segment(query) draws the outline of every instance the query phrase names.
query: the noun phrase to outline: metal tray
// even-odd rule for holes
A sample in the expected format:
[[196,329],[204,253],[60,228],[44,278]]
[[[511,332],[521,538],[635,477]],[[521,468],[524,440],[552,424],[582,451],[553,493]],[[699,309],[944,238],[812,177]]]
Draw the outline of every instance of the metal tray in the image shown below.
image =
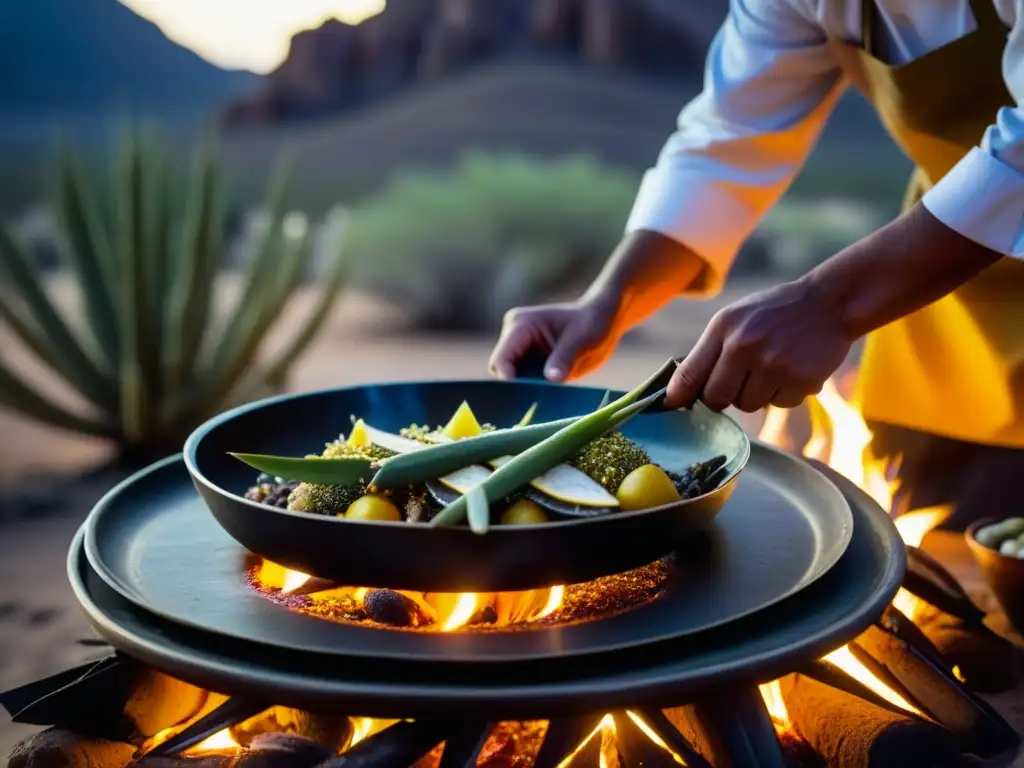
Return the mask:
[[122,596],[158,617],[223,635],[287,649],[348,656],[473,662],[535,659],[601,653],[704,632],[760,611],[804,589],[829,571],[840,558],[854,533],[850,506],[834,485],[800,459],[755,442],[745,478],[710,529],[674,554],[675,568],[664,595],[652,603],[615,616],[562,626],[526,628],[502,632],[414,632],[336,623],[292,612],[252,591],[244,579],[246,551],[213,520],[195,494],[182,461],[172,457],[125,481],[99,502],[87,521],[85,545],[91,565]]
[[368,662],[364,659],[294,651],[286,654],[250,640],[228,638],[165,621],[125,600],[91,569],[83,549],[84,529],[68,554],[71,585],[95,631],[119,650],[190,683],[227,693],[302,708],[381,717],[464,716],[515,719],[548,718],[553,710],[567,714],[636,705],[680,705],[706,690],[736,682],[762,682],[781,676],[853,639],[877,618],[898,590],[906,566],[905,549],[890,519],[871,499],[841,478],[838,483],[853,505],[855,524],[852,542],[835,567],[804,591],[761,612],[693,637],[650,645],[639,653],[629,649],[596,657],[575,657],[516,663],[449,664],[443,660]]

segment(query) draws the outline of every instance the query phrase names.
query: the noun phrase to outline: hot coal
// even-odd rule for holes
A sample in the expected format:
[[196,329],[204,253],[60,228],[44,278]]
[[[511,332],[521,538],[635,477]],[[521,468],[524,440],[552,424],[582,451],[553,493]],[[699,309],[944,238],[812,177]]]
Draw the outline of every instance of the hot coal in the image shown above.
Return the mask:
[[329,760],[334,756],[335,752],[311,739],[294,735],[276,733],[260,735],[254,739],[249,749],[241,754],[234,768],[311,768]]
[[349,717],[327,714],[318,714],[290,708],[277,706],[268,709],[256,716],[230,727],[230,734],[239,745],[246,746],[255,745],[260,738],[267,736],[297,736],[321,744],[333,753],[340,751],[347,745],[352,735],[352,725]]
[[368,591],[363,599],[363,608],[369,618],[380,623],[397,627],[422,626],[430,621],[415,602],[404,595],[389,589],[373,589]]
[[801,675],[792,675],[781,680],[780,685],[793,729],[827,764],[852,768],[902,768],[907,765],[909,755],[915,768],[959,768],[971,764],[958,754],[956,740],[950,732],[938,725],[907,713],[894,712],[867,702],[851,694],[830,687]]

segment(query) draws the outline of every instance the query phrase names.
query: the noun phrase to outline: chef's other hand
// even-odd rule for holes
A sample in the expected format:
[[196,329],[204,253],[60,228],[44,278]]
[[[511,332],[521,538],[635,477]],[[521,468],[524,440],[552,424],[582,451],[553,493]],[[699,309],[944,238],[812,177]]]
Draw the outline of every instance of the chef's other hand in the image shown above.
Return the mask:
[[847,331],[834,304],[829,302],[803,279],[752,295],[721,310],[712,320],[691,352],[678,367],[669,385],[665,404],[674,408],[689,406],[698,398],[711,409],[720,410],[732,405],[745,412],[754,412],[770,404],[786,408],[797,407],[806,396],[818,393],[826,380],[844,361],[853,341],[853,335]]
[[615,308],[605,302],[581,300],[577,302],[545,305],[512,309],[505,316],[502,331],[490,358],[489,368],[493,375],[503,379],[512,379],[516,377],[517,364],[527,356],[540,355],[546,357],[544,377],[555,382],[579,377],[597,368],[610,357],[621,335],[612,331]]

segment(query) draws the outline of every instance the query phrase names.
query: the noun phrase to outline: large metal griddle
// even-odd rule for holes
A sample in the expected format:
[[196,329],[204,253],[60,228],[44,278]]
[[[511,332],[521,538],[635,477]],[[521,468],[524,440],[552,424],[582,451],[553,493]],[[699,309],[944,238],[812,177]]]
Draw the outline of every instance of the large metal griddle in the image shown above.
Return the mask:
[[655,560],[710,524],[728,499],[749,455],[749,441],[737,423],[698,404],[692,410],[641,414],[626,425],[623,432],[644,446],[661,466],[681,472],[693,463],[726,454],[728,473],[718,488],[699,497],[648,510],[559,520],[532,526],[495,526],[482,537],[463,526],[444,528],[385,522],[351,522],[328,516],[289,512],[247,500],[242,496],[257,474],[228,454],[234,452],[300,455],[320,452],[326,442],[349,428],[353,414],[379,428],[395,432],[412,423],[443,424],[463,400],[470,402],[480,418],[501,427],[512,427],[534,402],[537,422],[587,414],[599,404],[603,390],[524,381],[506,382],[472,380],[416,382],[363,386],[279,397],[247,405],[216,417],[196,430],[185,444],[185,460],[196,487],[218,522],[247,549],[288,567],[346,584],[449,592],[511,591],[586,581],[601,575],[627,570]]
[[195,492],[181,458],[171,458],[131,478],[106,496],[92,512],[86,527],[85,545],[92,568],[121,596],[157,617],[227,638],[241,639],[279,648],[331,655],[448,662],[519,661],[602,653],[698,634],[763,610],[803,590],[822,577],[839,561],[853,534],[853,517],[848,503],[833,485],[802,461],[756,442],[742,481],[721,514],[704,534],[695,536],[673,556],[674,570],[661,599],[617,616],[565,626],[528,628],[497,632],[413,632],[331,622],[286,610],[256,593],[244,580],[246,551],[214,521]]
[[809,586],[773,606],[721,626],[681,638],[596,654],[519,662],[485,661],[474,663],[393,659],[370,663],[364,658],[296,649],[289,654],[252,640],[233,638],[171,622],[128,601],[93,570],[84,551],[85,530],[76,538],[69,555],[69,576],[76,595],[97,633],[121,651],[193,684],[238,696],[314,710],[324,709],[383,717],[471,716],[508,719],[549,717],[551,712],[591,712],[600,707],[625,707],[640,701],[677,705],[706,691],[736,682],[765,681],[794,670],[855,637],[879,616],[899,587],[905,567],[905,548],[887,515],[870,498],[844,480],[836,480],[851,505],[854,522],[852,540],[835,565]]

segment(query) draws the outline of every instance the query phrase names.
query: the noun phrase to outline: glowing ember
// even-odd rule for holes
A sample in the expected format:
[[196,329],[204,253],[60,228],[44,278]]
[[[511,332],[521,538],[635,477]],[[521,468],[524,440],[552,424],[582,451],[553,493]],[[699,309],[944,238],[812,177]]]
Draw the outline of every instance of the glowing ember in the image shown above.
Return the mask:
[[[557,768],[567,768],[589,745],[600,733],[602,744],[600,755],[600,768],[608,768],[611,756],[606,753],[610,751],[608,747],[610,741],[611,748],[614,749],[616,729],[613,715],[609,713],[605,715],[591,733],[578,745],[574,751],[560,762]],[[613,762],[617,765],[617,756]]]
[[[513,627],[521,628],[556,623],[567,623],[614,615],[657,599],[670,572],[670,565],[660,561],[626,573],[604,577],[582,584],[514,592],[490,593],[431,593],[324,585],[319,591],[310,589],[310,577],[266,560],[258,560],[249,568],[250,585],[266,598],[293,610],[328,620],[392,628],[447,632],[460,631],[482,631]],[[295,594],[300,586],[307,586],[302,594]]]
[[790,716],[782,695],[781,686],[778,680],[759,686],[760,693],[765,703],[768,713],[777,732],[781,734],[790,729]]
[[841,669],[890,703],[908,712],[922,716],[922,713],[899,694],[880,680],[855,657],[848,647],[845,646],[824,657],[826,661]]
[[230,751],[239,748],[239,745],[228,730],[225,729],[216,733],[187,750],[185,754],[193,755],[211,752],[217,752]]

